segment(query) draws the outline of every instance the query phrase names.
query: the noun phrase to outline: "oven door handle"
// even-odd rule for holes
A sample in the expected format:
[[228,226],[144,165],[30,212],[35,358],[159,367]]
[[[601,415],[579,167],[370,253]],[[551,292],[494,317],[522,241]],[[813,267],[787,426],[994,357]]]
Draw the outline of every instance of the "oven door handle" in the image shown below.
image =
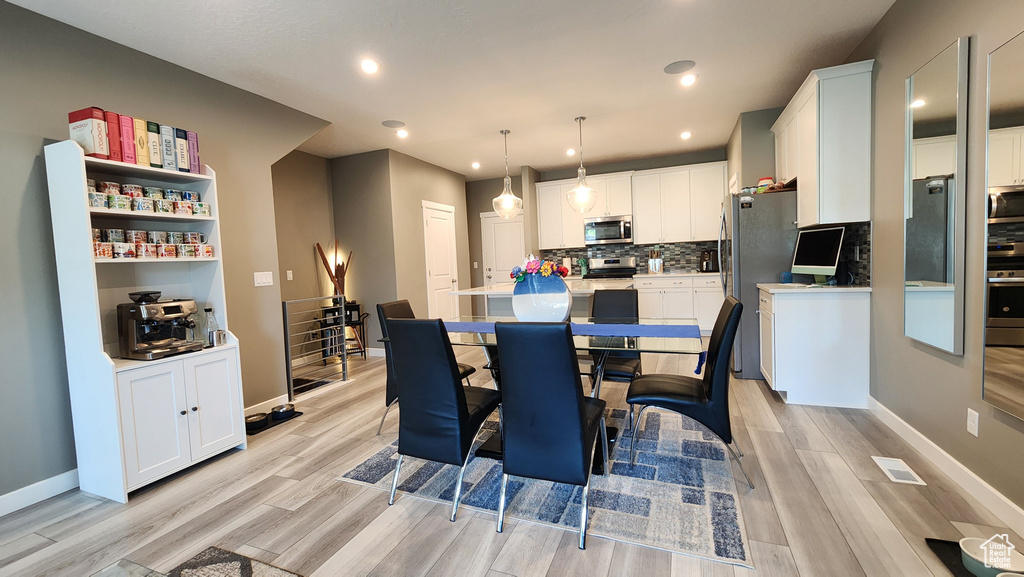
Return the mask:
[[996,218],[997,206],[997,200],[996,195],[990,193],[988,196],[988,218]]

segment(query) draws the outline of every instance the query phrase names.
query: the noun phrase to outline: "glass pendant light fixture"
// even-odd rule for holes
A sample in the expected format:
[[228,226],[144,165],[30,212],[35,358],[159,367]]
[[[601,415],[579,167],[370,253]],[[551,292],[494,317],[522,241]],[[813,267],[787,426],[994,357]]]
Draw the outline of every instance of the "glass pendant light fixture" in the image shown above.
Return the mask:
[[579,126],[579,148],[580,166],[578,170],[578,180],[576,186],[567,192],[566,197],[569,204],[575,212],[585,213],[593,209],[596,204],[597,199],[596,190],[588,186],[586,182],[586,173],[583,161],[582,130],[582,122],[586,119],[582,115],[575,118]]
[[511,219],[518,215],[522,212],[523,204],[523,200],[515,196],[511,187],[511,178],[509,174],[509,170],[507,148],[507,135],[511,132],[506,129],[500,131],[504,138],[505,164],[506,172],[503,189],[500,195],[491,200],[493,209],[497,215],[504,219]]

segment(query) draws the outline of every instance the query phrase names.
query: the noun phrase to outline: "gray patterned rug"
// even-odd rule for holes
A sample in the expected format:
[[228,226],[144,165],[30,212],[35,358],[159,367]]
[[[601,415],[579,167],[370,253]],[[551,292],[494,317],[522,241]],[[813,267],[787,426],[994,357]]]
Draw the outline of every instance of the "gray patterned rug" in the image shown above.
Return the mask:
[[298,575],[242,555],[214,547],[210,547],[177,567],[171,570],[167,577],[299,577]]
[[[593,475],[590,493],[590,522],[588,534],[751,568],[750,553],[727,450],[714,434],[693,420],[675,414],[648,410],[637,440],[637,465],[629,465],[629,432],[614,444],[610,476]],[[580,487],[511,476],[508,486],[506,516],[578,531],[581,494]],[[403,461],[399,491],[428,500],[450,503],[459,468],[455,466],[409,458]],[[496,513],[502,472],[500,461],[471,457],[464,480],[461,507]],[[396,460],[397,440],[343,475],[340,480],[365,484],[389,492]],[[609,410],[608,425],[624,430],[625,409]],[[497,421],[489,421],[481,435],[481,442],[497,431]]]

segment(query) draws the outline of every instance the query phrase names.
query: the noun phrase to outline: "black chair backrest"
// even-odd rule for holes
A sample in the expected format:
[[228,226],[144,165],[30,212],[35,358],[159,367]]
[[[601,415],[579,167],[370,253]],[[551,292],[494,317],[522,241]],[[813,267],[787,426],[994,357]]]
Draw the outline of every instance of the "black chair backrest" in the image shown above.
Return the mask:
[[[619,322],[628,321],[637,322],[639,318],[638,291],[634,289],[602,289],[593,291],[591,315],[596,321],[602,319],[612,322]],[[639,358],[641,353],[632,351],[615,351],[609,355],[622,358]]]
[[499,323],[494,324],[500,362],[504,441],[504,473],[578,485],[586,484],[586,470],[591,462],[584,438],[585,417],[584,396],[570,325],[566,323]]
[[463,425],[468,422],[469,414],[457,363],[444,323],[439,319],[404,319],[388,318],[387,322],[389,338],[391,344],[398,392],[401,403],[399,430],[399,454],[446,463],[461,465],[469,451],[475,431],[465,433]]
[[384,344],[386,365],[386,387],[385,404],[390,405],[397,397],[397,391],[390,343],[388,339],[387,318],[411,319],[416,317],[407,299],[385,303],[380,303],[376,305],[377,314],[381,329],[382,336],[385,340]]
[[728,411],[729,361],[733,347],[735,337],[743,307],[742,303],[732,296],[728,296],[722,305],[711,335],[703,373],[703,380],[708,398],[713,403],[723,405],[723,410]]

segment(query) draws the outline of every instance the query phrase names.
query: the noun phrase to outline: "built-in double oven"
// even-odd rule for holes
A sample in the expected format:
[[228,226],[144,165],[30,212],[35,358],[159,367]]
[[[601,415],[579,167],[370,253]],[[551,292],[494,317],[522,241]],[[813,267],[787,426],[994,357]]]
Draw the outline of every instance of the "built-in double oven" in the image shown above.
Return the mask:
[[[987,253],[988,284],[988,306],[986,324],[986,346],[1024,346],[1024,242],[989,242]],[[1024,210],[1024,186],[989,188],[988,205],[989,238],[1014,238],[1016,234],[1013,229],[1024,225]]]

